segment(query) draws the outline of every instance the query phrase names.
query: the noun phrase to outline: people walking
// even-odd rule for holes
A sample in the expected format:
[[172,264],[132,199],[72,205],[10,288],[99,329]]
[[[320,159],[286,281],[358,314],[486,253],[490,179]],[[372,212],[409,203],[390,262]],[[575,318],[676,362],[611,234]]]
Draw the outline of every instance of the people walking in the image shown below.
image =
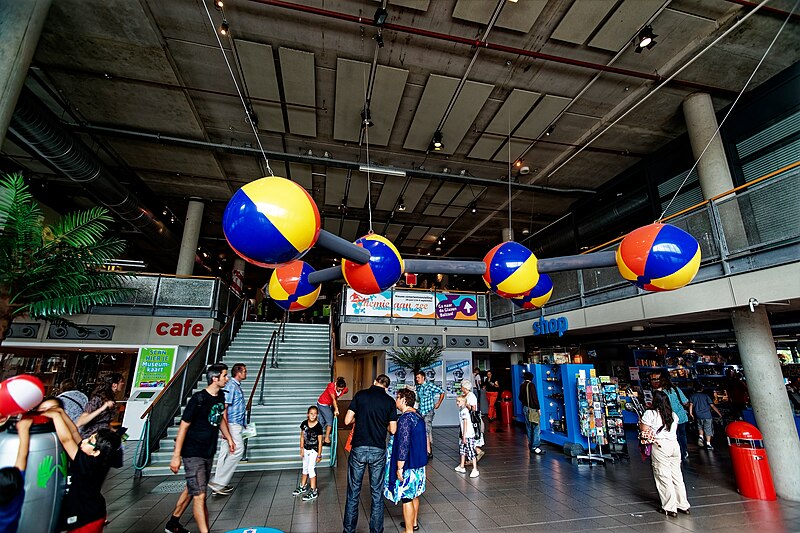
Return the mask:
[[425,421],[427,446],[427,451],[428,461],[433,457],[432,448],[433,440],[432,423],[435,415],[435,411],[440,407],[445,397],[445,392],[433,382],[426,379],[426,373],[420,370],[415,372],[415,380],[417,384],[417,388],[416,392],[419,399],[419,413]]
[[181,420],[169,469],[177,475],[183,461],[186,484],[165,527],[165,531],[171,533],[189,533],[178,521],[191,502],[195,522],[200,533],[209,533],[208,512],[206,503],[207,489],[211,471],[212,462],[216,449],[219,431],[227,442],[230,454],[235,451],[235,443],[230,433],[224,416],[225,410],[225,402],[224,395],[221,391],[228,382],[228,367],[220,362],[209,366],[206,373],[207,387],[193,395],[185,407]]
[[455,471],[464,474],[468,471],[465,469],[466,461],[471,461],[473,468],[470,474],[471,478],[479,477],[479,473],[477,465],[478,460],[475,443],[475,434],[471,418],[470,410],[467,404],[467,400],[465,396],[458,396],[456,401],[459,412],[459,425],[460,429],[459,436],[459,446],[460,462],[459,466],[455,467]]
[[318,399],[317,404],[319,412],[319,418],[325,430],[324,445],[329,446],[331,443],[331,434],[334,418],[339,416],[338,401],[339,397],[348,392],[345,379],[342,377],[338,377],[335,382],[330,382]]
[[518,398],[522,405],[530,453],[543,456],[546,452],[541,447],[540,412],[540,405],[536,388],[532,381],[533,379],[533,374],[527,371],[523,373],[523,383],[520,384],[520,389],[518,394]]
[[391,450],[390,459],[386,467],[384,495],[395,504],[402,501],[404,521],[399,524],[408,533],[418,530],[419,497],[423,494],[426,488],[427,443],[425,419],[414,409],[415,395],[413,390],[406,388],[397,390],[396,407],[401,413],[397,422],[397,430]]
[[694,387],[694,392],[689,399],[689,417],[696,419],[698,430],[698,446],[709,450],[713,450],[713,446],[711,442],[714,432],[712,411],[721,417],[722,415],[709,396],[705,394],[702,384],[698,382]]
[[653,442],[651,452],[652,468],[661,504],[659,511],[671,517],[676,517],[678,512],[685,514],[690,514],[690,505],[687,498],[686,491],[681,469],[682,456],[678,442],[677,433],[679,424],[677,414],[673,413],[669,397],[664,392],[656,390],[653,394],[652,403],[650,409],[646,410],[640,421],[640,430]]
[[90,398],[83,411],[76,422],[82,437],[86,438],[95,433],[100,429],[111,427],[111,422],[116,414],[116,394],[125,387],[124,377],[118,373],[111,373],[102,377],[90,396]]
[[241,384],[247,377],[247,369],[245,363],[235,363],[231,369],[231,377],[224,389],[226,410],[224,416],[236,448],[232,453],[225,445],[220,449],[214,479],[207,484],[214,495],[228,495],[234,488],[229,484],[244,452],[244,440],[241,434],[246,426],[246,406]]
[[688,411],[687,413],[688,400],[682,390],[672,383],[670,375],[668,371],[662,371],[657,385],[657,390],[663,391],[669,398],[672,410],[678,416],[678,422],[677,437],[680,448],[682,460],[688,458],[688,446],[686,432],[686,427],[688,420]]
[[303,501],[310,501],[318,498],[318,492],[315,468],[317,463],[321,461],[323,441],[323,430],[321,424],[318,420],[319,411],[316,406],[310,406],[307,411],[307,419],[300,424],[300,455],[302,459],[302,475],[300,483],[293,492],[293,496],[303,495]]
[[487,399],[488,409],[488,418],[490,422],[496,419],[496,404],[500,388],[499,381],[493,375],[492,371],[488,369],[484,385],[484,387]]
[[386,442],[387,432],[395,434],[397,427],[397,412],[395,401],[386,393],[391,381],[385,374],[379,374],[370,388],[358,392],[351,402],[345,417],[345,425],[355,424],[352,440],[352,449],[348,459],[348,483],[343,525],[343,533],[355,533],[358,520],[358,510],[360,493],[365,470],[369,469],[371,498],[370,523],[369,527],[370,533],[383,533],[383,509],[382,494],[384,471],[386,460]]

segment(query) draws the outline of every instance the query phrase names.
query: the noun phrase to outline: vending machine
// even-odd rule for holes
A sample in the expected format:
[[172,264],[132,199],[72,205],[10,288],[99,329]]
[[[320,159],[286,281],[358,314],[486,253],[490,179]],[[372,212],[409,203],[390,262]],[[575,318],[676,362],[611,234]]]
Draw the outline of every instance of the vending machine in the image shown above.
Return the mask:
[[130,396],[126,406],[123,423],[132,439],[139,439],[145,422],[141,417],[174,375],[176,369],[178,346],[141,346],[139,350],[135,370],[135,375]]

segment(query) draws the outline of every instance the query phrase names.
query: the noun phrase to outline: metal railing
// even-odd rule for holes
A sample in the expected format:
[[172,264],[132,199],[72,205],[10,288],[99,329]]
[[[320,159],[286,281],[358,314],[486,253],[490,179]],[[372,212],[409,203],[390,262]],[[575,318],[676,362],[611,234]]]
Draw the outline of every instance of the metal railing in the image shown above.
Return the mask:
[[220,361],[231,340],[247,317],[247,300],[241,300],[231,317],[220,330],[213,329],[207,333],[176,372],[173,377],[162,390],[141,417],[145,422],[144,430],[135,459],[135,465],[139,471],[148,463],[150,452],[158,449],[158,444],[168,427],[173,424],[175,416],[191,394],[194,386],[207,366]]

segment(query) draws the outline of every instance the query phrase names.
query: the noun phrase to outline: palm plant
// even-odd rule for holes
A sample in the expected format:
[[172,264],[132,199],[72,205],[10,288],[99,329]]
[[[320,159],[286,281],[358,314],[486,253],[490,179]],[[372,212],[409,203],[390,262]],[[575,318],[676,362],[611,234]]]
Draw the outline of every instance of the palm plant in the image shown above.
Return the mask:
[[42,211],[31,195],[21,174],[11,174],[0,177],[0,344],[5,338],[6,332],[15,318],[27,314],[30,318],[67,321],[64,316],[83,312],[93,305],[108,305],[130,294],[133,290],[123,286],[129,275],[99,270],[102,263],[119,255],[125,248],[124,240],[114,237],[103,237],[108,229],[107,223],[113,221],[106,208],[98,207],[66,215],[52,225],[45,224]]
[[415,373],[420,370],[431,366],[441,358],[444,347],[438,344],[436,345],[401,347],[387,351],[387,355],[393,363],[412,370]]

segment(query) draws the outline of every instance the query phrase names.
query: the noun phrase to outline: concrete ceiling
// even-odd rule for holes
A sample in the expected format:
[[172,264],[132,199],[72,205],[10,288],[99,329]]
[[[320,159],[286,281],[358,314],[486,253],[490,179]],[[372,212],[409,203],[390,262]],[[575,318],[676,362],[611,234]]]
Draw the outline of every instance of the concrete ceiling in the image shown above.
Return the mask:
[[[226,0],[222,12],[209,0],[58,0],[51,7],[27,85],[112,167],[130,169],[155,196],[154,212],[175,215],[178,230],[189,196],[208,200],[200,242],[215,257],[232,257],[219,225],[226,202],[237,188],[268,172],[233,79],[257,118],[258,137],[265,151],[318,158],[290,164],[275,157],[268,162],[275,174],[289,177],[308,189],[320,208],[324,227],[351,240],[368,232],[368,199],[372,202],[374,230],[392,238],[403,254],[478,258],[501,239],[501,229],[508,226],[508,162],[520,159],[532,172],[514,176],[513,222],[517,235],[544,227],[566,213],[572,204],[686,131],[680,105],[685,96],[701,89],[711,93],[717,110],[729,104],[745,83],[784,20],[778,12],[757,12],[662,88],[659,82],[690,61],[753,8],[728,0],[395,0],[388,2],[387,26],[379,32],[385,46],[378,47],[373,16],[380,3],[374,0],[314,0],[280,3],[269,0]],[[3,157],[43,180],[66,205],[86,203],[85,193],[9,140],[3,146]],[[800,37],[794,18],[747,89],[755,87],[797,61]],[[374,164],[439,173],[440,177],[399,177],[326,166],[325,159],[364,164],[368,159]],[[649,23],[658,36],[656,47],[636,54],[631,40]],[[364,132],[361,115],[368,94],[373,126]],[[427,152],[435,130],[443,132],[444,150]],[[516,182],[565,190],[518,190]],[[774,0],[768,6],[780,10],[791,9],[792,1]],[[611,123],[647,96],[647,101],[610,128]],[[217,34],[224,17],[230,28],[228,37]],[[469,212],[471,203],[478,202],[478,214]],[[470,46],[479,40],[492,46]]]

